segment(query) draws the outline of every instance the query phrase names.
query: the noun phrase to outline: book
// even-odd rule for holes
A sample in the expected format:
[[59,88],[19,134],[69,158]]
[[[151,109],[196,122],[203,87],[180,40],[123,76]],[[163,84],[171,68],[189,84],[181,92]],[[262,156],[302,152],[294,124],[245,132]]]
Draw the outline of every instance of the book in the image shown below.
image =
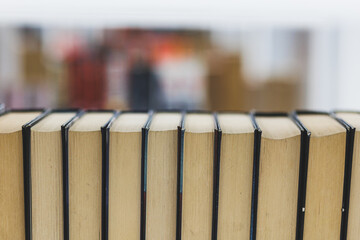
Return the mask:
[[29,199],[25,197],[24,184],[26,181],[24,177],[23,146],[23,134],[22,127],[41,115],[42,111],[41,110],[33,111],[10,111],[5,113],[0,116],[0,157],[1,161],[0,170],[0,213],[2,219],[0,222],[0,239],[8,239],[21,240],[25,239],[25,211],[24,204],[28,205]]
[[217,239],[249,239],[250,235],[250,229],[252,190],[253,174],[254,134],[254,128],[249,114],[233,113],[220,113],[218,116],[219,125],[222,131],[221,149],[220,158],[219,200],[218,215],[218,230]]
[[277,239],[326,239],[333,240],[358,239],[360,235],[358,228],[360,211],[358,190],[359,166],[359,144],[360,112],[326,112],[296,111],[291,113],[229,112],[214,113],[193,111],[185,112],[172,111],[148,112],[143,111],[83,110],[56,110],[30,109],[26,110],[12,110],[0,113],[0,201],[0,235],[0,239],[89,239],[116,240],[141,239],[200,239]]
[[69,239],[97,239],[101,238],[102,197],[102,142],[101,127],[107,124],[113,115],[113,111],[88,111],[70,126],[68,133],[68,184],[69,206]]
[[360,238],[360,231],[359,227],[360,221],[359,217],[360,211],[360,204],[359,206],[360,196],[359,190],[360,186],[359,184],[360,178],[360,137],[359,133],[360,127],[360,114],[357,112],[337,112],[336,116],[344,121],[348,124],[353,128],[353,134],[352,138],[353,140],[352,144],[349,144],[351,149],[353,147],[352,151],[348,152],[350,154],[349,158],[351,158],[349,164],[350,165],[348,169],[345,173],[348,178],[348,184],[347,188],[348,192],[348,198],[344,199],[348,205],[344,212],[348,217],[344,223],[344,227],[343,231],[344,239],[353,240]]
[[173,112],[160,112],[154,114],[149,128],[147,152],[146,193],[146,239],[176,239],[177,202],[177,194],[178,150],[178,127],[180,126],[182,117],[181,113]]
[[109,236],[109,240],[134,239],[140,239],[140,227],[143,192],[142,185],[142,163],[141,159],[142,139],[142,130],[149,121],[149,114],[144,112],[126,112],[121,114],[113,123],[110,129],[109,144],[109,200],[108,204],[109,208],[108,226]]
[[311,134],[310,138],[308,162],[307,173],[305,212],[303,231],[303,239],[339,239],[341,231],[341,223],[343,207],[343,192],[345,164],[346,142],[346,128],[334,118],[325,113],[307,112],[298,112],[297,116],[299,120]]
[[31,136],[29,144],[31,152],[30,154],[31,170],[31,205],[32,239],[64,239],[63,232],[63,225],[64,221],[63,214],[63,178],[62,143],[61,126],[76,116],[76,112],[72,111],[54,111],[36,124],[31,129]]
[[255,119],[262,132],[259,165],[259,179],[257,207],[256,239],[295,239],[296,234],[297,214],[297,208],[299,181],[299,176],[301,140],[301,131],[292,119],[285,114],[267,114],[257,113]]
[[182,213],[181,236],[182,239],[194,240],[211,239],[212,231],[213,201],[213,186],[214,164],[214,154],[215,122],[213,114],[201,113],[191,113],[186,115],[185,120],[185,126],[183,162],[183,176],[182,183],[183,187],[182,194]]

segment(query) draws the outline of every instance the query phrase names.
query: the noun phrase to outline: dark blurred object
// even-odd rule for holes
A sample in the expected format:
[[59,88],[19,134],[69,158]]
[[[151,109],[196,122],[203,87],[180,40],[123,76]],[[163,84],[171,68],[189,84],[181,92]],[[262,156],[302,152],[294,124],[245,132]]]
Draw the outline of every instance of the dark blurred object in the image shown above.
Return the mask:
[[142,56],[138,56],[136,60],[133,64],[129,72],[129,77],[128,77],[130,89],[130,106],[132,110],[137,110],[159,109],[163,107],[163,95],[161,86],[159,85],[159,81],[154,72],[151,66]]

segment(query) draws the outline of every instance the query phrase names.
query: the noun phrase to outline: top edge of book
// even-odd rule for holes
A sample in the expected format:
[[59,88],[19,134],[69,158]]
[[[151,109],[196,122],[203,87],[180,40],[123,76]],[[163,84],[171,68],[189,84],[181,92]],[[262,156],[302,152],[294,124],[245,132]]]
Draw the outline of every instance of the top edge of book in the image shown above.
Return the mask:
[[272,139],[277,140],[290,138],[294,137],[299,136],[301,135],[301,131],[298,127],[289,117],[285,116],[259,116],[261,117],[256,117],[256,120],[262,132],[262,138]]
[[110,120],[114,113],[110,112],[86,112],[83,116],[76,121],[70,128],[69,131],[72,132],[85,132],[100,131],[102,126],[103,126]]
[[76,116],[76,112],[53,112],[55,113],[51,113],[35,125],[33,126],[31,130],[37,132],[48,132],[61,131],[61,126],[67,122],[72,118]]
[[185,130],[186,132],[195,133],[207,133],[214,132],[215,126],[215,119],[213,114],[207,113],[187,113],[185,117]]
[[248,114],[242,113],[222,113],[218,114],[218,119],[220,127],[223,133],[228,134],[236,134],[253,133],[254,129],[251,118]]
[[299,113],[298,118],[307,129],[311,132],[311,136],[314,137],[323,137],[337,134],[346,132],[346,129],[336,120],[330,116],[326,114],[300,114]]
[[129,113],[124,113],[119,116],[112,124],[111,129],[110,127],[110,132],[141,132],[143,127],[144,127],[149,117],[149,113],[137,112],[127,112]]
[[1,116],[0,117],[0,133],[10,133],[17,132],[22,130],[22,126],[31,121],[37,117],[41,114],[41,111],[29,111],[19,112],[15,111],[17,112],[10,112]]
[[155,113],[152,119],[150,127],[150,131],[157,131],[155,132],[162,131],[168,131],[177,130],[178,126],[179,126],[181,121],[182,115],[179,111],[177,114],[176,112],[172,113],[163,113],[159,112],[161,113]]
[[351,125],[351,126],[356,128],[356,131],[360,131],[360,113],[352,112],[337,112],[336,115],[338,117],[341,119],[342,119],[347,123]]

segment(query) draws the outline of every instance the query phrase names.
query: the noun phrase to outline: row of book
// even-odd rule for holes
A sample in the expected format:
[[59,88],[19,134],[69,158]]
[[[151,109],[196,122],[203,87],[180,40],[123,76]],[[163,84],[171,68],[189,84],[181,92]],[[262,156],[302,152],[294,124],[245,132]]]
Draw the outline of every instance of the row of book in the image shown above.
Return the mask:
[[360,237],[360,136],[356,129],[360,129],[360,112],[331,112],[295,111],[291,113],[183,112],[125,112],[102,110],[33,110],[4,110],[0,116],[0,239],[29,240],[69,239],[154,240],[210,240],[254,239],[263,240],[310,240],[314,239],[339,240],[354,240]]

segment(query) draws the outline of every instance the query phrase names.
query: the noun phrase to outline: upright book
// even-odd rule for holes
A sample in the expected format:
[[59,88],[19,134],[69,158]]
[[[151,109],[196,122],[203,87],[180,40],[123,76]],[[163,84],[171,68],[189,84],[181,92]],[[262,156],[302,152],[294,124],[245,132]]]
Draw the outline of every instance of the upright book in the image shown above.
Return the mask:
[[182,182],[183,186],[182,199],[182,208],[181,235],[182,239],[191,240],[206,240],[211,239],[212,234],[213,216],[214,158],[214,149],[215,131],[216,127],[214,115],[206,113],[190,113],[185,116],[185,128],[183,162],[183,177]]
[[176,239],[177,194],[177,183],[178,161],[177,155],[178,147],[178,128],[181,124],[182,114],[177,112],[160,112],[154,114],[153,118],[149,127],[147,152],[146,185],[147,193],[146,206],[146,239]]
[[348,136],[347,143],[352,140],[352,144],[348,144],[349,150],[346,154],[349,154],[348,158],[348,167],[345,171],[345,180],[348,180],[344,184],[344,191],[347,190],[348,191],[347,196],[345,195],[343,199],[343,205],[346,204],[343,213],[345,219],[342,223],[343,239],[354,240],[360,238],[360,227],[359,229],[360,219],[359,217],[360,213],[360,204],[359,206],[360,198],[360,137],[359,133],[360,129],[360,112],[336,112],[336,116],[346,122],[351,130],[351,132]]
[[254,135],[254,128],[250,116],[242,113],[220,113],[218,116],[219,125],[222,131],[220,158],[219,193],[218,220],[218,228],[217,237],[219,240],[234,239],[250,239],[251,208],[253,175]]
[[26,142],[30,147],[31,152],[27,161],[30,161],[31,178],[30,180],[32,192],[31,197],[31,211],[32,233],[32,238],[42,240],[49,239],[60,240],[64,239],[63,197],[63,172],[62,149],[62,145],[61,126],[69,121],[76,116],[76,111],[65,111],[59,110],[52,112],[47,116],[32,127],[29,142]]
[[108,223],[108,236],[109,240],[117,240],[140,239],[141,213],[143,207],[141,203],[144,198],[142,186],[142,156],[141,152],[143,135],[141,130],[147,126],[150,119],[149,113],[143,112],[124,112],[115,120],[109,130],[109,200],[108,204],[109,210]]
[[308,129],[311,134],[310,138],[308,164],[306,191],[305,212],[303,235],[303,240],[314,239],[320,239],[337,240],[340,238],[343,207],[343,197],[344,175],[346,162],[345,159],[346,153],[347,131],[345,127],[335,119],[326,113],[308,112],[298,112],[296,118],[300,122]]
[[68,184],[69,206],[69,239],[97,239],[101,238],[102,197],[102,142],[101,127],[107,124],[115,112],[109,111],[88,111],[70,127],[68,133]]
[[259,165],[259,178],[257,206],[256,237],[259,240],[279,240],[296,239],[297,208],[300,170],[301,136],[301,131],[292,119],[286,114],[275,114],[257,113],[255,119],[262,132],[261,141]]
[[0,239],[11,239],[18,240],[31,239],[30,198],[31,191],[28,179],[29,166],[28,162],[24,162],[24,158],[28,153],[28,148],[22,142],[28,137],[28,133],[24,130],[43,117],[42,110],[15,110],[4,113],[0,116],[0,158],[1,162],[0,167],[0,214],[2,219],[0,222]]

